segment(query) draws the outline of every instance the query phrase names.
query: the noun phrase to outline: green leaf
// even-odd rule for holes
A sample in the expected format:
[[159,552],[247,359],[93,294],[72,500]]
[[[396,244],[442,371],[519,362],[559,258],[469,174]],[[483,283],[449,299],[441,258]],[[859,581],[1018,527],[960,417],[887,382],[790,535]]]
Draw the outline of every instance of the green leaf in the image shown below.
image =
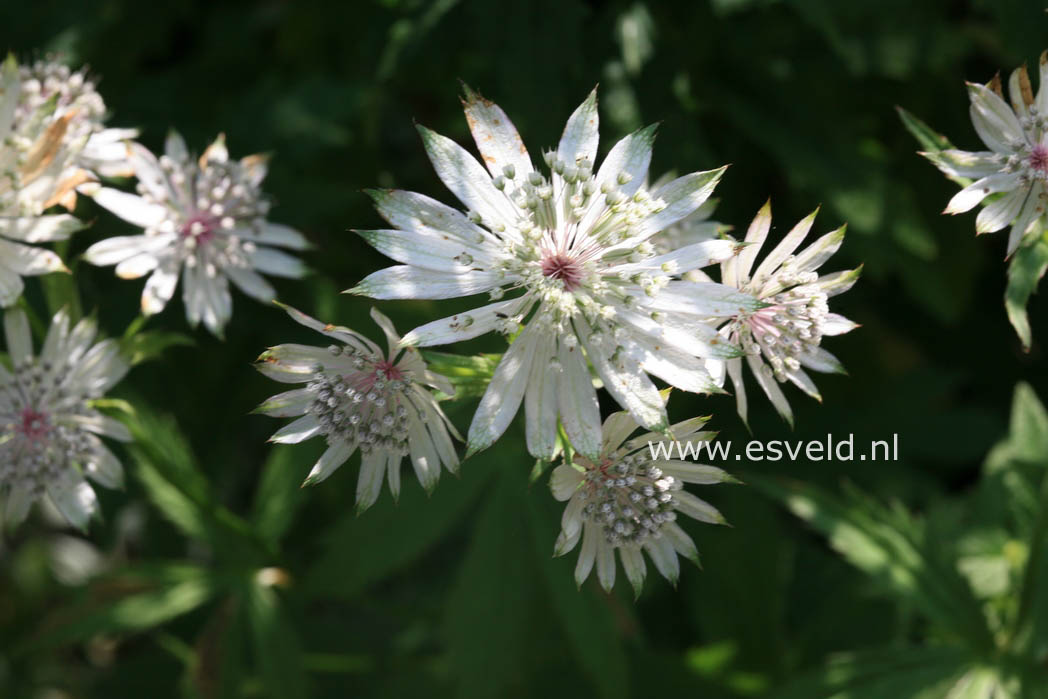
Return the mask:
[[128,358],[132,366],[160,357],[169,348],[179,346],[192,346],[196,343],[188,336],[181,333],[158,331],[140,332],[121,339],[121,349]]
[[844,498],[839,498],[817,487],[794,481],[779,481],[751,476],[753,485],[784,503],[792,512],[828,537],[832,547],[853,565],[867,573],[902,600],[908,600],[943,628],[949,629],[966,640],[974,651],[989,651],[995,644],[980,606],[966,581],[957,570],[955,560],[946,557],[940,543],[925,544],[920,525],[899,509],[888,509],[854,490]]
[[299,468],[303,462],[303,453],[319,452],[319,442],[311,449],[304,445],[275,445],[264,467],[255,499],[251,522],[256,534],[273,550],[278,549],[280,540],[284,536],[304,498],[305,492],[301,486],[309,468]]
[[546,588],[568,644],[573,652],[576,661],[597,689],[596,695],[610,699],[628,696],[629,684],[627,657],[619,634],[616,629],[609,598],[594,583],[577,590],[573,574],[576,550],[572,555],[556,558],[552,556],[553,546],[559,532],[558,525],[563,506],[544,494],[534,493],[528,499],[529,522],[538,563]]
[[428,366],[429,370],[447,377],[456,390],[453,401],[482,396],[487,387],[501,358],[501,354],[485,354],[474,356],[466,356],[422,350],[422,355]]
[[1020,246],[1016,251],[1011,261],[1008,271],[1008,281],[1005,294],[1005,306],[1008,317],[1023,345],[1024,350],[1029,351],[1032,343],[1032,332],[1030,327],[1026,308],[1030,298],[1048,268],[1048,242],[1042,237],[1031,245]]
[[830,699],[882,699],[886,697],[904,697],[908,699],[941,699],[974,660],[962,651],[954,648],[933,646],[892,648],[831,656],[822,667],[802,675],[771,694],[772,699],[810,699],[816,697]]
[[60,609],[43,622],[38,636],[30,641],[29,647],[52,646],[85,639],[100,634],[111,634],[149,629],[196,609],[214,596],[220,587],[208,570],[189,564],[171,563],[152,565],[142,565],[108,576],[92,585],[84,601],[70,609]]
[[914,115],[898,105],[896,109],[902,122],[906,128],[916,139],[924,151],[935,152],[954,148],[951,142],[943,135],[935,131]]
[[473,468],[466,471],[459,480],[448,478],[442,479],[428,499],[420,484],[405,479],[398,504],[385,496],[363,515],[348,514],[330,525],[323,537],[322,554],[307,574],[304,586],[312,595],[331,595],[345,599],[352,598],[367,588],[408,565],[427,551],[465,517],[490,480],[491,469]]
[[264,682],[263,694],[274,699],[294,699],[307,696],[306,676],[303,667],[302,649],[297,631],[291,623],[275,589],[255,579],[247,585],[245,607],[248,618],[256,661]]

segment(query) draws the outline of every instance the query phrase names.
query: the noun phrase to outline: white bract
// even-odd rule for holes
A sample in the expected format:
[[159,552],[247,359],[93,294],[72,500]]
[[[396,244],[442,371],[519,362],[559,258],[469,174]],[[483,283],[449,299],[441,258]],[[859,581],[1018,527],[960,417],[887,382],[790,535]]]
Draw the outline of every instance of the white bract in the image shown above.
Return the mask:
[[[573,463],[564,462],[553,470],[550,486],[556,499],[568,502],[562,517],[562,530],[555,545],[555,555],[563,555],[582,543],[574,578],[580,586],[595,566],[600,584],[607,592],[613,588],[616,575],[615,551],[635,592],[639,596],[646,574],[644,551],[666,579],[675,584],[679,576],[678,553],[698,564],[698,553],[692,540],[676,522],[678,513],[707,523],[725,524],[724,518],[711,504],[683,490],[683,483],[712,484],[734,481],[732,477],[716,467],[669,459],[653,460],[650,445],[659,444],[669,447],[670,436],[651,433],[628,439],[639,426],[629,413],[619,411],[605,420],[599,456],[593,460],[581,455],[576,456]],[[700,431],[708,418],[693,418],[670,428],[673,440],[709,441],[715,433]]]
[[405,344],[423,346],[447,344],[496,331],[515,338],[502,359],[474,417],[468,436],[470,453],[494,444],[524,402],[529,452],[542,459],[553,456],[559,419],[577,450],[594,457],[600,447],[600,417],[591,366],[613,397],[647,428],[666,429],[666,410],[649,373],[685,390],[704,393],[721,390],[705,368],[703,358],[739,356],[740,351],[717,334],[713,321],[758,307],[757,299],[719,285],[678,282],[673,294],[666,290],[671,280],[694,269],[730,258],[737,251],[733,241],[708,239],[659,255],[649,239],[690,215],[706,201],[725,169],[688,174],[651,191],[644,189],[655,127],[643,128],[616,143],[597,170],[598,118],[595,91],[570,117],[556,150],[545,153],[548,175],[536,169],[516,130],[501,108],[466,89],[465,114],[487,170],[463,148],[447,138],[420,127],[425,147],[439,177],[469,210],[465,214],[421,194],[395,190],[372,191],[379,212],[391,225],[391,229],[360,232],[369,243],[401,264],[370,275],[349,292],[381,299],[440,299],[488,293],[492,303],[415,328],[404,337]]
[[137,195],[110,188],[96,188],[90,192],[97,203],[127,221],[146,230],[142,235],[114,237],[95,244],[83,255],[87,261],[98,266],[116,265],[116,275],[129,280],[149,275],[140,301],[145,316],[160,312],[172,297],[181,274],[187,318],[192,326],[202,321],[214,334],[220,334],[233,313],[229,280],[247,294],[265,303],[273,300],[276,292],[260,273],[299,279],[307,270],[298,259],[275,248],[306,249],[308,244],[302,235],[291,228],[266,220],[269,204],[259,187],[267,172],[266,158],[252,155],[239,160],[230,159],[222,135],[197,159],[191,158],[182,137],[172,131],[165,142],[165,154],[158,159],[139,143],[127,143],[130,161],[138,180]]
[[984,207],[976,219],[976,233],[993,233],[1011,225],[1008,246],[1009,256],[1015,251],[1044,214],[1048,176],[1048,50],[1041,55],[1039,89],[1034,97],[1026,66],[1014,70],[1009,81],[1010,105],[1004,98],[999,77],[984,85],[969,83],[970,113],[976,132],[990,150],[974,152],[952,149],[922,154],[948,176],[975,180],[951,199],[944,213],[955,214],[969,211],[993,194],[1001,195]]
[[105,104],[86,68],[74,71],[67,66],[49,58],[20,66],[21,92],[15,118],[16,130],[23,125],[30,125],[41,110],[51,111],[51,119],[70,118],[63,138],[70,143],[85,143],[77,158],[78,164],[85,169],[103,176],[128,176],[132,174],[124,141],[137,137],[138,129],[105,128],[104,121],[107,115]]
[[55,315],[40,354],[34,355],[28,319],[21,309],[10,309],[3,314],[9,366],[0,365],[0,489],[7,523],[13,525],[23,521],[34,501],[46,496],[71,524],[83,530],[97,507],[97,499],[88,479],[108,488],[122,487],[123,467],[98,436],[104,436],[126,442],[132,439],[125,425],[98,412],[92,405],[123,378],[130,367],[114,340],[95,341],[97,330],[95,321],[85,318],[70,329],[70,319],[64,311]]
[[307,385],[275,396],[259,407],[258,412],[277,417],[300,417],[276,433],[270,440],[279,443],[297,443],[316,436],[323,436],[329,446],[307,477],[306,484],[322,482],[359,449],[362,455],[356,497],[358,512],[376,502],[385,478],[394,497],[399,497],[401,460],[409,457],[419,481],[428,492],[437,485],[442,466],[455,473],[459,463],[449,432],[460,438],[429,389],[452,395],[455,390],[445,378],[429,371],[417,350],[400,346],[400,338],[388,318],[373,308],[371,315],[386,335],[389,351],[384,353],[369,339],[347,328],[324,324],[292,308],[286,309],[294,320],[331,338],[337,343],[324,347],[295,344],[278,345],[262,354],[256,367],[266,376],[284,383],[303,383]]
[[[805,249],[795,253],[811,229],[817,212],[811,214],[796,225],[752,272],[752,267],[767,237],[771,224],[771,208],[767,202],[751,223],[745,238],[747,245],[739,255],[721,265],[721,281],[753,295],[766,304],[762,308],[740,315],[720,331],[734,343],[741,344],[746,353],[745,360],[761,388],[782,417],[792,424],[792,409],[778,384],[790,381],[814,398],[821,401],[821,396],[805,369],[821,372],[844,372],[840,362],[820,345],[823,336],[844,334],[859,326],[846,318],[829,311],[828,298],[846,291],[857,281],[862,268],[819,276],[816,270],[837,251],[844,239],[845,226],[821,237]],[[742,358],[732,358],[724,367],[733,384],[740,418],[747,421],[747,399],[742,376]]]
[[14,58],[8,58],[0,67],[0,306],[9,306],[20,296],[24,288],[23,277],[68,270],[56,253],[35,246],[36,243],[64,240],[72,233],[84,227],[83,223],[69,214],[43,214],[51,206],[71,204],[70,197],[75,198],[75,187],[85,181],[87,175],[76,168],[75,161],[87,138],[72,139],[66,138],[73,116],[67,115],[53,118],[54,103],[44,104],[23,123],[15,124],[23,86]]

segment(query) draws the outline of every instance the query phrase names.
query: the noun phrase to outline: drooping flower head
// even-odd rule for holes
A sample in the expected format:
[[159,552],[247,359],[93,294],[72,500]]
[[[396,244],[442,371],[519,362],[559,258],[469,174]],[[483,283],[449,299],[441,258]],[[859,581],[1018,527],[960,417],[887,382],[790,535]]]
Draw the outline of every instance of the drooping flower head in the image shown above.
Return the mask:
[[18,67],[22,86],[15,116],[15,129],[27,126],[44,110],[51,112],[51,119],[69,118],[63,138],[68,142],[83,142],[84,146],[77,156],[77,163],[85,169],[107,177],[132,175],[124,141],[137,137],[138,129],[105,128],[104,122],[107,115],[105,103],[96,88],[95,82],[84,68],[74,70],[51,57]]
[[[766,203],[750,225],[745,238],[747,245],[739,256],[720,265],[722,282],[754,295],[765,304],[762,308],[742,314],[721,329],[731,341],[742,345],[746,352],[746,361],[758,383],[782,417],[792,423],[792,410],[778,384],[789,381],[814,398],[821,400],[819,391],[804,369],[822,372],[844,372],[840,362],[821,346],[822,337],[847,333],[858,326],[852,321],[829,311],[828,298],[848,290],[858,279],[862,268],[820,276],[816,270],[837,251],[844,239],[845,226],[821,237],[802,251],[795,253],[812,227],[817,211],[798,223],[753,271],[752,267],[768,235],[771,224],[770,203]],[[733,383],[739,416],[747,420],[747,399],[742,376],[742,358],[733,358],[726,361],[726,370]]]
[[88,480],[109,488],[122,487],[123,467],[98,436],[129,442],[130,434],[123,424],[98,412],[92,405],[125,376],[130,366],[114,340],[95,341],[97,330],[94,320],[84,319],[71,328],[69,317],[63,310],[54,317],[40,355],[34,355],[29,325],[25,312],[18,308],[5,311],[4,322],[9,366],[0,365],[0,488],[6,520],[11,526],[23,521],[33,502],[46,496],[72,525],[83,529],[97,508],[96,496]]
[[308,476],[306,485],[323,481],[359,449],[362,457],[356,497],[358,510],[364,510],[376,502],[385,478],[394,497],[399,496],[401,462],[408,457],[422,486],[428,491],[436,486],[442,466],[456,473],[459,461],[448,432],[460,438],[429,389],[435,389],[450,395],[455,391],[446,378],[430,372],[416,349],[400,347],[400,338],[389,319],[374,308],[370,314],[386,335],[389,351],[383,352],[371,340],[347,328],[327,325],[291,308],[286,309],[294,320],[336,341],[327,347],[290,344],[274,347],[261,355],[257,366],[264,375],[281,382],[307,385],[275,396],[259,407],[258,412],[277,417],[300,417],[276,433],[270,440],[279,443],[298,443],[315,436],[323,436],[329,446]]
[[948,176],[975,180],[951,199],[944,213],[955,214],[969,211],[991,195],[1000,193],[999,197],[984,207],[976,219],[976,233],[991,233],[1011,225],[1007,254],[1012,254],[1044,214],[1048,191],[1045,186],[1048,179],[1048,51],[1041,54],[1039,88],[1035,98],[1026,66],[1013,71],[1009,82],[1010,104],[1005,101],[999,76],[986,85],[969,83],[970,113],[976,132],[990,150],[974,152],[952,149],[922,154]]
[[[609,592],[613,587],[616,575],[615,552],[636,594],[640,595],[646,572],[644,551],[664,577],[675,584],[679,576],[678,553],[698,564],[698,553],[692,540],[676,522],[678,513],[707,523],[725,524],[723,516],[710,504],[683,490],[683,483],[712,484],[734,481],[729,475],[715,467],[668,459],[653,459],[652,444],[668,445],[670,436],[650,433],[629,439],[639,426],[627,412],[618,412],[604,422],[601,449],[596,460],[577,454],[573,463],[564,462],[554,469],[551,479],[552,494],[559,500],[568,502],[562,518],[562,530],[555,546],[555,555],[563,555],[582,543],[574,578],[580,587],[595,566],[601,586]],[[695,418],[672,426],[672,440],[709,441],[715,434],[701,430],[708,418]]]
[[54,103],[43,104],[24,124],[15,124],[23,86],[16,61],[9,57],[0,67],[0,306],[9,306],[20,296],[24,288],[23,277],[68,270],[56,254],[34,244],[44,242],[62,240],[83,227],[82,222],[68,214],[44,214],[45,210],[55,205],[67,205],[75,187],[86,180],[86,174],[76,168],[75,161],[86,139],[68,139],[66,135],[72,119],[70,114],[52,119]]
[[188,321],[195,326],[202,320],[210,331],[219,335],[233,313],[229,280],[247,294],[264,302],[272,301],[276,292],[258,272],[292,278],[302,277],[307,271],[299,260],[275,248],[303,249],[309,246],[303,236],[289,227],[267,221],[269,205],[260,188],[267,170],[265,157],[249,156],[237,161],[230,158],[222,135],[197,159],[191,158],[182,137],[172,131],[167,138],[164,155],[158,159],[139,143],[127,143],[130,160],[138,181],[138,195],[102,187],[91,192],[96,202],[121,218],[145,229],[144,234],[109,238],[90,247],[83,257],[98,266],[115,265],[117,275],[128,280],[149,274],[141,299],[143,314],[150,315],[161,312],[173,295],[181,274],[183,283],[183,296]]
[[[648,239],[691,214],[705,202],[725,169],[687,174],[650,192],[644,188],[655,128],[643,128],[616,143],[597,169],[598,119],[595,91],[570,117],[556,150],[545,153],[546,173],[536,168],[513,124],[499,107],[467,89],[464,112],[486,168],[452,140],[420,127],[425,147],[439,177],[468,209],[466,214],[420,194],[394,190],[371,192],[380,213],[391,225],[391,229],[360,232],[369,243],[401,264],[370,275],[349,292],[381,299],[438,299],[488,293],[493,303],[421,326],[405,335],[405,345],[438,345],[473,338],[493,330],[516,337],[500,363],[468,431],[470,451],[488,448],[505,430],[524,401],[529,452],[544,459],[555,453],[558,418],[578,450],[595,457],[600,447],[600,416],[590,372],[591,365],[615,399],[649,429],[667,427],[664,405],[649,374],[692,392],[719,391],[700,358],[737,356],[740,352],[718,335],[710,319],[727,317],[758,305],[754,298],[716,285],[686,285],[670,295],[665,288],[674,277],[734,255],[735,243],[721,239],[699,242],[659,255]],[[678,321],[680,308],[691,310],[700,321]]]

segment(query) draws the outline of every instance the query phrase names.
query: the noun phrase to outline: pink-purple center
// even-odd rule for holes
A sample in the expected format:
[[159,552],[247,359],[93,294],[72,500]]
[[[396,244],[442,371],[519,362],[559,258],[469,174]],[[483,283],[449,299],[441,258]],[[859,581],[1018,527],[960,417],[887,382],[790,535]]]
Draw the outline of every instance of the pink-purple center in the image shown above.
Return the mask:
[[572,291],[580,285],[583,277],[583,269],[578,259],[561,252],[553,252],[544,255],[541,262],[541,269],[544,276],[562,281],[566,290]]
[[18,431],[22,432],[27,438],[33,441],[38,441],[46,437],[51,427],[47,414],[27,407],[22,411],[21,418],[21,423],[18,427]]
[[1028,166],[1043,173],[1048,173],[1048,146],[1037,144],[1032,150],[1028,159]]
[[180,234],[183,239],[194,238],[198,244],[205,244],[211,241],[218,226],[217,220],[209,214],[201,212],[197,212],[187,219],[180,230]]

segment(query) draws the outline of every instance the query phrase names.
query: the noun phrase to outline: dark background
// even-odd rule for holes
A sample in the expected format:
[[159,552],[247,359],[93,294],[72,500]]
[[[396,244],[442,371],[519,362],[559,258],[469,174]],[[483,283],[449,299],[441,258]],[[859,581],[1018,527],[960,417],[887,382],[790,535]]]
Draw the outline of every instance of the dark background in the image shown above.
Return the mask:
[[[394,185],[453,202],[431,170],[412,123],[422,123],[473,148],[458,102],[461,79],[507,110],[534,155],[556,143],[570,111],[600,83],[602,155],[618,137],[643,124],[661,121],[651,172],[687,172],[732,163],[719,188],[716,218],[741,230],[770,195],[777,237],[818,204],[817,234],[848,222],[848,237],[826,272],[866,263],[863,280],[832,306],[864,327],[823,344],[847,366],[850,376],[816,376],[824,405],[787,388],[798,422],[792,433],[751,383],[751,425],[760,439],[804,439],[855,433],[857,443],[899,435],[900,461],[727,464],[741,474],[785,474],[834,489],[846,482],[920,512],[932,502],[964,497],[991,445],[1005,434],[1013,386],[1024,379],[1046,397],[1047,306],[1038,296],[1030,305],[1035,347],[1025,355],[1003,312],[1005,234],[975,238],[974,215],[939,216],[955,187],[920,157],[893,109],[901,104],[966,149],[982,148],[968,119],[964,80],[983,81],[1037,57],[1048,46],[1044,8],[1026,0],[874,1],[489,2],[128,2],[0,4],[0,44],[24,60],[56,50],[72,65],[88,63],[118,127],[141,126],[143,144],[158,151],[167,128],[176,127],[198,151],[223,131],[233,154],[274,153],[266,189],[275,201],[271,219],[299,227],[317,247],[304,257],[317,273],[304,282],[277,282],[282,300],[318,317],[375,335],[366,300],[337,294],[388,262],[348,230],[381,226],[362,188]],[[294,666],[297,690],[308,696],[658,696],[756,696],[821,663],[828,653],[924,638],[901,610],[756,487],[724,486],[701,493],[724,512],[734,528],[689,526],[703,555],[703,570],[687,566],[676,590],[653,573],[637,603],[625,586],[605,597],[592,579],[577,593],[571,578],[575,558],[550,559],[560,513],[543,480],[531,485],[520,420],[493,449],[463,464],[461,479],[444,478],[431,498],[408,476],[398,506],[387,495],[359,519],[353,511],[356,461],[288,506],[291,525],[266,564],[283,568],[292,582],[279,593],[294,646],[275,655]],[[275,691],[261,662],[231,624],[230,602],[215,601],[155,629],[5,655],[55,609],[86,594],[53,574],[54,527],[38,517],[7,538],[0,552],[0,695],[23,696],[53,686],[74,697],[263,696]],[[279,422],[248,411],[279,388],[249,366],[266,345],[316,340],[281,313],[238,294],[224,343],[198,330],[194,342],[135,370],[118,394],[177,420],[217,501],[235,513],[250,513],[266,461],[303,479],[321,445],[274,448],[265,443]],[[126,491],[102,493],[105,515],[88,537],[109,566],[165,559],[221,569],[225,562],[208,544],[188,540],[148,503],[142,484],[131,475]],[[141,282],[118,281],[109,269],[82,267],[76,277],[86,308],[97,307],[105,330],[119,335],[137,312]],[[722,439],[747,440],[730,397],[676,396],[672,417],[711,414]],[[470,305],[471,301],[380,303],[402,331]],[[98,222],[74,241],[73,256],[103,237],[132,230],[98,208],[84,208]],[[149,327],[186,330],[178,298]],[[464,432],[476,401],[446,407]],[[454,349],[501,352],[497,336]]]

